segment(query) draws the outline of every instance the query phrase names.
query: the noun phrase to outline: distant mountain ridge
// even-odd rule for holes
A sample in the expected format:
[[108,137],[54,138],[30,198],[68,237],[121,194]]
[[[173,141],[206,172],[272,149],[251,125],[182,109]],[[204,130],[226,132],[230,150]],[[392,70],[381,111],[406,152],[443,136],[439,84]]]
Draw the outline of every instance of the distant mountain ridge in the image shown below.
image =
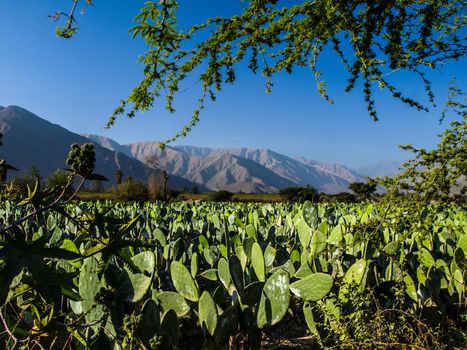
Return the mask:
[[340,164],[328,163],[322,163],[302,158],[296,159],[283,155],[268,149],[238,148],[214,148],[190,146],[167,146],[164,151],[160,150],[158,141],[147,141],[124,145],[120,145],[114,141],[101,136],[87,135],[90,139],[114,150],[133,155],[137,159],[143,162],[150,163],[154,160],[170,173],[184,177],[192,181],[200,182],[213,190],[223,189],[238,192],[275,192],[286,187],[310,185],[322,192],[328,193],[349,192],[348,186],[351,182],[365,181],[364,177],[353,170]]
[[368,176],[372,177],[376,177],[393,176],[400,173],[400,169],[404,161],[386,161],[384,162],[379,162],[365,166],[357,168],[357,171]]
[[[0,108],[0,131],[3,135],[3,144],[0,148],[0,157],[5,159],[23,172],[29,170],[33,165],[37,167],[44,178],[58,169],[62,169],[66,167],[65,163],[71,144],[75,143],[82,144],[90,141],[87,138],[69,131],[59,125],[53,124],[18,106],[11,106],[4,108]],[[159,171],[121,152],[115,152],[95,142],[96,164],[95,172],[107,176],[111,185],[115,180],[115,173],[119,168],[125,177],[131,176],[136,179],[146,181],[150,174]],[[202,184],[197,184],[173,175],[169,180],[169,184],[174,188],[192,187],[197,185],[203,188]],[[10,176],[16,175],[12,172]]]
[[202,191],[223,189],[233,192],[255,193],[260,192],[276,192],[285,187],[310,185],[322,192],[329,193],[348,192],[349,183],[366,180],[359,172],[338,163],[324,163],[302,158],[292,158],[268,149],[256,149],[244,147],[236,148],[214,148],[190,146],[168,146],[162,152],[157,141],[147,141],[124,145],[104,136],[75,134],[58,125],[53,124],[18,106],[0,107],[0,132],[4,134],[3,145],[0,149],[0,157],[6,159],[14,165],[24,171],[33,165],[37,166],[44,177],[57,169],[64,168],[70,144],[75,143],[80,144],[91,141],[95,144],[96,158],[96,172],[108,177],[111,185],[115,180],[115,173],[119,168],[126,177],[130,176],[136,179],[145,181],[151,173],[166,170],[169,174],[169,187],[174,188],[185,188],[190,189],[196,186]]

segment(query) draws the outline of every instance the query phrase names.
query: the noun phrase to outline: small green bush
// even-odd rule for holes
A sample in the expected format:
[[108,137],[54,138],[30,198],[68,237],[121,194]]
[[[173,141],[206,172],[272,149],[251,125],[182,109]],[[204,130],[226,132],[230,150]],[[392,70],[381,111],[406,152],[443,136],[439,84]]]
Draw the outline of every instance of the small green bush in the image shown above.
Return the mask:
[[308,200],[313,202],[317,202],[319,198],[319,193],[315,188],[311,187],[288,187],[280,190],[279,194],[284,201],[291,202],[297,202],[302,203]]
[[233,193],[223,190],[219,190],[221,191],[214,192],[210,192],[208,195],[208,200],[213,201],[221,202],[222,201],[228,201],[232,199]]
[[147,188],[146,184],[140,181],[135,180],[129,177],[126,181],[117,186],[115,190],[115,194],[118,200],[123,201],[132,201],[143,202],[149,200],[148,188]]

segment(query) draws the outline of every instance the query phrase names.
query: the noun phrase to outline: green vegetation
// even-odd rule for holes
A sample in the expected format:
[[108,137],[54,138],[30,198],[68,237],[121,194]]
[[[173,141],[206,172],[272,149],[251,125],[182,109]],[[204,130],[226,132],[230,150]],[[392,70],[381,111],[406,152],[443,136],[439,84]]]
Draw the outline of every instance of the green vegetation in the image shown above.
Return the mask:
[[[454,101],[462,92],[451,88],[449,104],[461,118],[444,132],[438,148],[431,151],[403,146],[416,154],[397,177],[378,180],[387,192],[378,202],[314,204],[317,194],[311,189],[292,191],[293,199],[305,203],[147,203],[148,187],[117,172],[117,196],[133,203],[108,201],[86,202],[74,200],[86,180],[105,181],[105,177],[94,173],[95,156],[92,144],[72,145],[67,161],[69,173],[59,186],[43,186],[38,175],[34,184],[26,184],[27,193],[16,193],[13,184],[3,184],[10,166],[0,159],[0,347],[6,349],[252,349],[294,346],[322,349],[463,349],[467,341],[467,211],[465,205],[467,164],[466,105]],[[272,74],[311,64],[322,96],[329,98],[315,65],[320,53],[329,45],[342,59],[350,75],[348,90],[352,90],[360,77],[371,117],[376,118],[370,82],[376,82],[395,97],[421,110],[426,107],[404,96],[386,80],[387,70],[404,69],[421,77],[432,102],[433,94],[422,69],[466,54],[457,34],[465,23],[464,2],[412,1],[402,2],[299,2],[294,6],[276,9],[276,1],[250,1],[239,16],[212,19],[187,31],[179,30],[175,19],[176,1],[146,2],[132,32],[146,39],[149,48],[142,60],[146,65],[142,83],[116,111],[113,117],[126,111],[131,118],[136,111],[148,109],[164,89],[169,111],[180,82],[201,68],[202,98],[185,133],[197,122],[206,96],[213,99],[224,83],[235,81],[234,65],[248,58],[252,72],[259,70],[258,56],[272,60],[261,68],[270,89]],[[58,34],[67,38],[75,33],[73,14],[79,0],[73,0],[74,7],[64,28],[58,29]],[[369,199],[374,185],[356,184],[352,187],[359,199]],[[204,29],[212,32],[192,51],[184,51],[193,38]],[[343,54],[342,38],[350,45],[351,60]]]
[[[17,201],[5,200],[0,208],[0,318],[4,330],[0,335],[0,347],[7,349],[171,349],[192,347],[206,349],[257,349],[294,343],[319,349],[461,349],[467,341],[467,211],[464,204],[466,189],[465,181],[467,126],[465,113],[462,122],[455,122],[445,132],[437,149],[432,151],[412,149],[417,157],[404,165],[402,174],[393,179],[382,179],[388,193],[376,203],[364,202],[359,204],[267,203],[165,202],[143,203],[148,194],[146,185],[127,178],[118,188],[140,202],[72,202],[86,180],[106,180],[94,172],[95,157],[92,145],[72,145],[67,162],[71,169],[65,185],[44,187],[38,175],[34,186],[27,186],[27,195]],[[68,194],[76,179],[80,180],[74,193]],[[9,191],[8,185],[2,185],[2,193]]]
[[317,202],[319,199],[319,194],[317,190],[311,187],[290,187],[280,190],[279,194],[284,201],[293,202],[299,202],[304,203],[302,202],[308,201]]
[[231,200],[232,196],[233,198],[233,193],[224,190],[220,190],[220,191],[208,193],[208,197],[207,195],[208,200],[212,201],[223,202]]
[[[198,104],[193,112],[192,119],[172,140],[187,134],[199,121],[207,100],[214,101],[224,86],[235,82],[238,68],[246,63],[253,75],[261,71],[268,92],[273,88],[273,76],[282,72],[291,73],[299,67],[310,68],[314,76],[318,92],[328,101],[333,103],[319,68],[319,62],[323,52],[332,52],[339,58],[348,74],[346,92],[361,87],[370,117],[377,121],[374,94],[377,89],[385,90],[396,99],[419,110],[428,110],[428,105],[434,105],[434,95],[428,73],[432,70],[449,62],[466,56],[465,31],[467,6],[465,1],[414,0],[381,2],[352,0],[342,1],[325,0],[319,1],[300,0],[287,5],[275,0],[256,0],[246,1],[240,12],[229,17],[208,18],[205,22],[182,26],[177,19],[177,9],[184,3],[176,0],[145,1],[130,31],[134,38],[142,38],[148,48],[139,60],[144,66],[144,75],[141,81],[121,103],[109,119],[108,125],[112,125],[118,116],[124,114],[131,118],[138,112],[148,110],[165,97],[167,111],[175,112],[174,102],[187,81],[201,81]],[[414,99],[392,82],[391,75],[394,71],[403,71],[418,79],[426,91],[426,101]],[[72,0],[73,5],[70,13],[57,12],[52,18],[57,20],[64,16],[66,24],[57,28],[57,35],[69,39],[77,32],[75,13],[81,3],[85,9],[91,0]],[[108,11],[113,11],[110,4]]]
[[[355,205],[270,204],[160,203],[144,205],[106,202],[80,203],[63,207],[69,217],[55,211],[2,234],[1,306],[10,334],[4,332],[1,338],[4,348],[12,348],[15,342],[31,349],[36,342],[46,348],[70,346],[74,348],[141,348],[143,343],[149,348],[165,348],[188,341],[184,337],[195,331],[207,349],[233,346],[252,348],[277,327],[293,322],[303,336],[312,333],[312,342],[325,347],[339,346],[347,349],[380,348],[398,343],[426,349],[459,348],[465,341],[466,313],[467,212],[459,206],[444,207],[442,212],[422,222],[407,220],[405,228],[381,222],[385,214],[385,207],[371,204]],[[0,212],[2,221],[25,215],[29,208],[8,202]],[[434,205],[428,210],[435,213],[439,209]],[[289,313],[293,315],[299,321],[291,321]],[[284,333],[281,342],[291,337]]]

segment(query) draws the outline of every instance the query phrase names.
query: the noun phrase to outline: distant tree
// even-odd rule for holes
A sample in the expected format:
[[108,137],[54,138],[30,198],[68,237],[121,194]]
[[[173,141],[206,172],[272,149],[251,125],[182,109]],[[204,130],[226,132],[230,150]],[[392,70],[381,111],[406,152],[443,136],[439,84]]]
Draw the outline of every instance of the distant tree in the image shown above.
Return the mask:
[[346,192],[342,192],[340,193],[331,195],[329,194],[320,194],[319,202],[329,202],[334,203],[332,202],[347,203],[353,203],[357,201],[357,197],[354,194]]
[[42,176],[39,169],[36,165],[32,165],[29,170],[29,172],[31,179],[37,179],[42,182],[43,180]]
[[118,169],[115,174],[115,178],[117,185],[120,185],[122,183],[123,175],[122,171],[119,169]]
[[199,189],[197,185],[194,185],[191,190],[191,193],[194,194],[198,194],[200,193]]
[[233,193],[224,190],[220,190],[220,191],[208,193],[208,200],[213,201],[221,202],[222,201],[228,201],[232,199]]
[[319,199],[319,194],[317,190],[310,186],[308,187],[291,187],[285,188],[279,191],[280,196],[284,201],[293,202],[298,202],[302,203],[308,200],[316,203]]
[[371,182],[366,183],[360,182],[354,182],[349,185],[349,188],[357,197],[360,200],[370,199],[375,191],[376,191],[376,184]]
[[90,185],[89,187],[89,191],[92,192],[96,193],[100,193],[104,191],[104,187],[101,181],[99,180],[92,180]]
[[163,200],[165,199],[164,192],[164,178],[162,173],[151,173],[151,174],[148,179],[147,183],[149,199],[153,201],[159,200]]
[[128,177],[127,180],[118,185],[115,191],[115,193],[118,199],[124,201],[132,201],[143,202],[149,199],[148,193],[148,189],[145,183],[135,180],[131,177]]
[[[61,189],[66,187],[66,186],[70,180],[70,175],[67,171],[61,170],[56,170],[56,171],[48,175],[46,179],[47,185],[50,187],[56,187]],[[67,196],[71,195],[74,191],[74,190],[73,186],[69,186],[66,194]]]

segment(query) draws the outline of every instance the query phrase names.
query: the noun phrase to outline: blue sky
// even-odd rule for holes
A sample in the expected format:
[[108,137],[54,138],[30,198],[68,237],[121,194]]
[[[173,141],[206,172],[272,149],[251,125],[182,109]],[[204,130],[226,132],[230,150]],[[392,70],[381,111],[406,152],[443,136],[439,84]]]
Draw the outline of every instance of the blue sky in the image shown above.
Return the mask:
[[[68,10],[72,1],[54,0],[0,0],[0,106],[19,105],[52,122],[78,133],[93,133],[110,137],[123,144],[144,140],[162,140],[173,136],[190,118],[197,95],[193,88],[179,97],[176,114],[165,113],[163,101],[153,109],[130,120],[123,117],[109,130],[103,129],[108,117],[121,99],[125,97],[138,82],[142,75],[142,66],[136,63],[138,57],[145,49],[143,42],[132,40],[128,32],[133,18],[144,1],[136,0],[95,0],[95,7],[89,8],[84,15],[78,15],[79,34],[69,40],[57,38],[54,33],[56,25],[46,17],[56,10]],[[209,103],[201,117],[201,123],[185,138],[175,143],[211,147],[239,147],[267,148],[292,156],[300,156],[320,161],[333,161],[356,167],[381,161],[404,159],[406,154],[396,147],[407,142],[424,147],[434,147],[438,140],[437,136],[448,124],[448,120],[438,126],[441,107],[428,113],[419,112],[396,101],[384,93],[378,93],[376,104],[381,121],[375,123],[369,117],[360,92],[344,93],[347,76],[337,60],[326,54],[320,65],[335,103],[331,106],[319,96],[311,73],[303,69],[291,75],[283,74],[275,76],[273,93],[266,94],[262,77],[241,69],[234,85],[225,87],[215,103]],[[241,1],[200,0],[196,1],[181,0],[180,23],[203,20],[206,16],[234,14],[241,7]],[[467,91],[466,60],[447,65],[431,74],[439,107],[445,102],[448,83],[455,74],[457,85]],[[409,96],[424,98],[423,86],[410,77],[401,75],[394,78]]]

